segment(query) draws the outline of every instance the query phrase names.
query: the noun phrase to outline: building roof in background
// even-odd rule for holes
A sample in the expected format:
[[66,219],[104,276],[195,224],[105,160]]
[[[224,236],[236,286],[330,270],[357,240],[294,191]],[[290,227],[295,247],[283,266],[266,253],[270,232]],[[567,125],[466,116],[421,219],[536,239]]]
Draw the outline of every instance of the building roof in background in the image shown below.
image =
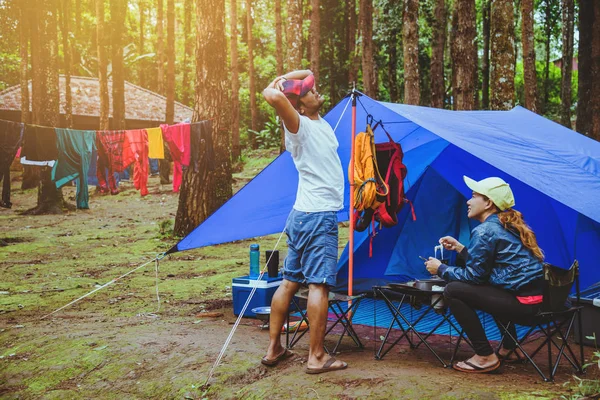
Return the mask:
[[[126,119],[132,120],[165,121],[166,97],[125,81],[125,97]],[[100,99],[99,94],[99,82],[98,78],[71,76],[71,82],[73,109],[73,115],[90,116],[99,116]],[[20,110],[21,104],[21,97],[20,84],[6,89],[0,92],[0,109],[7,110]],[[192,118],[193,109],[175,101],[175,113],[174,122],[180,122]],[[65,97],[65,75],[60,75],[59,80],[60,102],[60,113],[64,115]],[[112,82],[109,80],[109,116],[112,117]],[[29,81],[29,92],[31,100],[31,81]]]

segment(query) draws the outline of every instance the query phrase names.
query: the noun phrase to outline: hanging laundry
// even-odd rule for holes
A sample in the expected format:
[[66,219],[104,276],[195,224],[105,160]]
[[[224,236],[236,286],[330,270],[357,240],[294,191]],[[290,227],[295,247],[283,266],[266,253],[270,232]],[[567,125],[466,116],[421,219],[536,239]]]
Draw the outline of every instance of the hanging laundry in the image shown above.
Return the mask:
[[202,171],[213,171],[215,168],[215,164],[212,134],[212,122],[209,120],[192,123],[191,126],[190,131],[191,153],[190,165],[196,173]]
[[76,184],[77,184],[76,199],[77,209],[89,209],[89,203],[88,184],[87,177],[92,151],[95,147],[96,132],[79,130],[63,129],[56,128],[56,132],[58,152],[58,156],[57,161],[52,170],[51,179],[56,183],[57,190],[72,180],[77,179]]
[[0,120],[0,179],[3,183],[2,192],[2,199],[0,202],[0,207],[11,208],[12,204],[10,201],[10,166],[21,144],[23,135],[24,125],[21,123]]
[[[94,147],[90,159],[90,163],[87,176],[88,185],[95,186],[97,191],[101,191],[98,180],[97,175],[97,166],[98,152],[96,147],[97,145],[97,140]],[[119,181],[120,181],[119,177],[119,173],[115,172],[114,171],[113,175],[116,181],[116,186],[118,189]],[[104,176],[107,176],[108,172],[105,168]]]
[[54,128],[26,124],[24,129],[23,138],[23,147],[21,155],[21,163],[26,165],[49,166],[53,166],[58,156],[56,137],[56,133]]
[[123,146],[123,159],[125,160],[134,159],[134,166],[133,179],[135,188],[141,191],[140,192],[141,196],[146,196],[148,193],[147,185],[148,177],[148,168],[149,164],[148,157],[148,135],[146,129],[132,130],[125,131],[125,138]]
[[190,124],[179,124],[171,126],[167,125],[161,125],[163,136],[163,138],[168,145],[173,161],[173,191],[178,193],[182,180],[183,166],[189,166],[191,154],[190,141]]
[[136,160],[129,156],[125,159],[123,155],[123,151],[125,138],[125,131],[97,131],[96,136],[96,145],[98,150],[97,167],[97,171],[98,185],[101,192],[107,192],[110,190],[111,195],[118,193],[114,172],[121,172],[132,163]]
[[163,137],[161,127],[154,128],[146,129],[148,137],[148,149],[149,147],[148,157],[152,159],[165,159]]

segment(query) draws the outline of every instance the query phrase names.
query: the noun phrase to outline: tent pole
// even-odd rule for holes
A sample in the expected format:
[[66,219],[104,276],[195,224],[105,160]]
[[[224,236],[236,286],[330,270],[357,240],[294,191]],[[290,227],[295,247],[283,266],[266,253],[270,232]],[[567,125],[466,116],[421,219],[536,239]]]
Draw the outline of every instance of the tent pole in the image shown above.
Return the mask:
[[348,273],[348,295],[353,296],[353,278],[354,246],[354,223],[355,225],[354,216],[354,142],[356,131],[356,105],[357,93],[354,87],[351,94],[352,100],[352,116],[351,139],[351,144],[350,167],[349,173],[350,183],[349,212],[349,260],[348,264],[349,268]]

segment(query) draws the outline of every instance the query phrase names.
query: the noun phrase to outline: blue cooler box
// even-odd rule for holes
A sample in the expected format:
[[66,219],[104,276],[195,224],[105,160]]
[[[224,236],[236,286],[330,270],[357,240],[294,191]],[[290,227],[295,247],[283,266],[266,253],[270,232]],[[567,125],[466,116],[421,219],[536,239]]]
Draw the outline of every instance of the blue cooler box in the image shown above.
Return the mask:
[[[585,290],[581,291],[580,296],[580,305],[583,307],[581,311],[583,339],[583,344],[590,346],[595,346],[600,345],[600,285],[596,284]],[[579,325],[576,320],[574,327],[575,333],[575,341],[578,342],[579,338]],[[577,303],[576,297],[571,295],[570,299],[574,305]],[[595,335],[596,341],[586,338]]]
[[232,285],[233,307],[235,316],[240,314],[245,303],[253,288],[256,287],[257,289],[244,314],[244,317],[256,317],[251,310],[257,307],[270,306],[273,295],[283,280],[282,276],[270,278],[267,274],[264,274],[261,280],[252,279],[248,276],[237,277],[232,279]]

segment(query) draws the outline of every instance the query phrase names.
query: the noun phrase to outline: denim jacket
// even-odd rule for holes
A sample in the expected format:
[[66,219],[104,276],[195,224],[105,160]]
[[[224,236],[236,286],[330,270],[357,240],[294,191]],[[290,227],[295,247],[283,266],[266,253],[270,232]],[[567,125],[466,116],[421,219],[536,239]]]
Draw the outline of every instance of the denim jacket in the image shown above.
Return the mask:
[[447,281],[459,281],[477,284],[490,284],[514,292],[518,292],[527,285],[543,277],[543,265],[522,243],[518,235],[504,228],[500,222],[496,214],[490,216],[481,224],[472,230],[470,243],[466,252],[466,264],[464,268],[453,266],[441,265],[438,271],[438,275]]

